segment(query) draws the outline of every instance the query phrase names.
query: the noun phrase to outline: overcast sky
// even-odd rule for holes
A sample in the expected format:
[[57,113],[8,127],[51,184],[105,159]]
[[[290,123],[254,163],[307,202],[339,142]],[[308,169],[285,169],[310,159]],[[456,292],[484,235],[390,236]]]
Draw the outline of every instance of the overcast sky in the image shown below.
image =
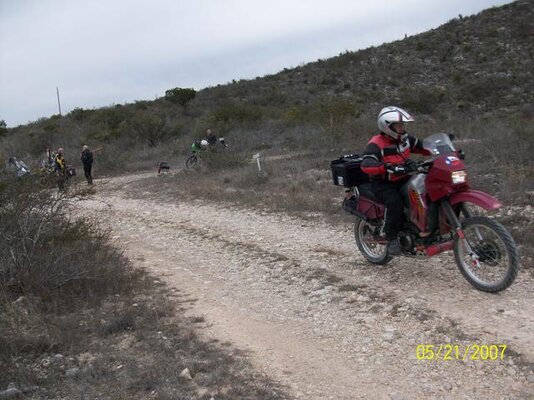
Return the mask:
[[0,116],[10,127],[59,113],[55,87],[59,87],[62,113],[66,114],[76,107],[93,108],[161,97],[168,88],[181,87],[200,89],[241,79],[248,79],[273,73],[321,58],[329,58],[347,50],[353,51],[398,39],[436,27],[461,14],[467,16],[493,6],[499,6],[511,2],[498,0],[299,0],[20,0],[0,0]]

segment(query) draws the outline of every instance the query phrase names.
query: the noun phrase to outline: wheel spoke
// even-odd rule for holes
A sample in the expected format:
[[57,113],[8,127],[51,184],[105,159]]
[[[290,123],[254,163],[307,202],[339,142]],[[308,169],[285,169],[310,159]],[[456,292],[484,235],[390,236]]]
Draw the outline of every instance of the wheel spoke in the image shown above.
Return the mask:
[[470,255],[463,244],[461,245],[463,263],[466,271],[474,280],[486,285],[491,285],[500,283],[506,276],[508,271],[510,260],[505,244],[499,236],[491,229],[483,225],[472,225],[464,229],[465,236],[474,254]]
[[370,256],[377,258],[382,256],[384,251],[384,244],[382,244],[376,239],[377,233],[377,228],[367,223],[362,223],[359,234],[360,236],[361,242],[365,250]]
[[479,241],[483,240],[483,237],[479,229],[480,228],[475,228],[474,230],[477,237]]

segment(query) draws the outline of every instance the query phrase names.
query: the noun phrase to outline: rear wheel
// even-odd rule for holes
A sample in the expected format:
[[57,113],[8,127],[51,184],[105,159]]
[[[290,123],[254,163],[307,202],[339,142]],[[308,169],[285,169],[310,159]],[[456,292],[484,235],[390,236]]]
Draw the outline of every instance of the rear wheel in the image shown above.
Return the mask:
[[388,263],[393,258],[387,254],[387,243],[384,238],[380,236],[380,227],[379,227],[361,219],[357,218],[355,224],[355,239],[358,248],[364,257],[371,263],[381,265]]
[[186,167],[190,169],[194,167],[197,164],[198,160],[197,156],[193,154],[189,156],[186,161]]
[[471,255],[463,240],[456,236],[454,242],[454,251],[456,263],[464,277],[478,290],[490,292],[497,292],[505,289],[512,284],[519,270],[519,258],[516,245],[510,233],[499,223],[489,218],[481,216],[465,219],[462,224],[462,229],[471,250]]

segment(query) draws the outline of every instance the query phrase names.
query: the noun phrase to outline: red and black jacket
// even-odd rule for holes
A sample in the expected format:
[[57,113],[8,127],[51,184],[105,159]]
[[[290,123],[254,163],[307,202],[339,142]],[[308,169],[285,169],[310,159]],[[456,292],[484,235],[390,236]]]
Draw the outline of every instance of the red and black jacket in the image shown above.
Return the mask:
[[404,164],[409,157],[411,152],[426,155],[430,153],[422,147],[422,142],[410,135],[406,135],[400,143],[381,132],[380,134],[372,137],[368,143],[364,153],[364,158],[361,165],[362,171],[369,175],[372,181],[380,181],[399,182],[407,179],[409,176],[396,176],[386,171],[386,164],[394,166]]

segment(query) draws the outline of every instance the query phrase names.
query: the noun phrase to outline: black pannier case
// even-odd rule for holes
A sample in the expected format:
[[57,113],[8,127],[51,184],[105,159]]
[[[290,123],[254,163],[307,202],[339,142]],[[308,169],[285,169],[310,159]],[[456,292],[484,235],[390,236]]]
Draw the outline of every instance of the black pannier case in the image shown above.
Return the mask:
[[369,176],[361,170],[361,164],[363,157],[359,155],[351,155],[349,156],[344,156],[336,160],[331,161],[332,176],[334,185],[348,187],[354,187],[369,182]]

